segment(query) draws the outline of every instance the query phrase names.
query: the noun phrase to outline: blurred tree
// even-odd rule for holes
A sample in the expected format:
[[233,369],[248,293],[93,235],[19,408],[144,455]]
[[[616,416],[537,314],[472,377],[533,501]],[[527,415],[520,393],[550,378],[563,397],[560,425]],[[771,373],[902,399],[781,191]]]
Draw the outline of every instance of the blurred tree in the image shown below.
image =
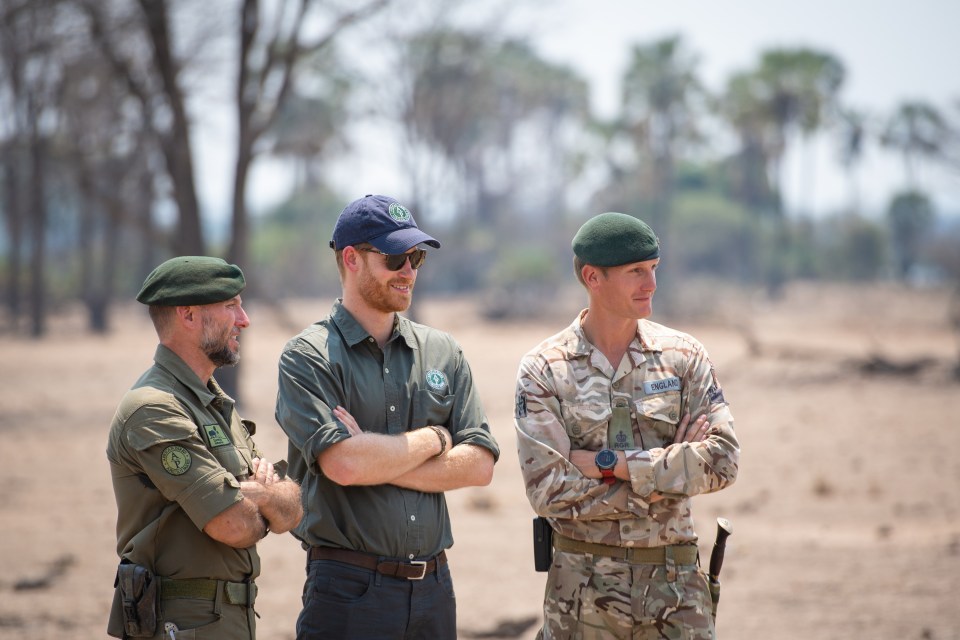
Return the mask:
[[[783,161],[789,141],[796,133],[806,140],[821,129],[827,117],[836,110],[838,93],[845,76],[843,64],[832,55],[809,49],[795,49],[775,49],[764,52],[756,70],[735,74],[729,81],[726,95],[721,99],[722,111],[741,139],[739,178],[743,194],[757,202],[774,205],[769,209],[759,209],[758,214],[768,212],[773,214],[768,221],[772,227],[771,234],[775,244],[761,268],[769,293],[777,295],[788,273],[790,250],[790,232],[785,222],[784,200],[785,180]],[[772,198],[766,199],[762,186],[765,180],[748,174],[757,170],[762,159],[767,180],[776,187]],[[810,198],[812,189],[804,184],[801,194]]]
[[[239,264],[247,264],[249,245],[249,220],[246,197],[250,167],[258,151],[257,145],[274,124],[287,102],[293,95],[294,80],[298,65],[333,46],[335,39],[348,27],[371,16],[388,4],[390,0],[372,0],[361,4],[349,3],[347,8],[305,0],[299,0],[289,13],[286,3],[281,3],[278,10],[268,14],[274,7],[262,10],[260,0],[243,0],[239,20],[239,57],[236,91],[236,103],[238,123],[237,150],[233,186],[231,236],[228,259]],[[318,35],[309,35],[308,26],[324,23]],[[328,10],[329,16],[316,15],[313,9]]]
[[944,150],[944,145],[950,138],[951,130],[948,124],[937,108],[921,101],[913,101],[900,104],[888,121],[880,141],[884,146],[898,151],[902,154],[907,190],[918,190],[917,163],[920,157],[941,158]]
[[[444,191],[451,199],[444,208],[458,211],[453,220],[455,232],[446,246],[455,245],[445,255],[455,259],[440,271],[451,288],[473,287],[483,283],[487,267],[498,250],[523,237],[529,242],[525,224],[540,230],[555,228],[565,209],[563,188],[577,169],[565,147],[570,143],[572,123],[584,121],[587,111],[587,85],[568,68],[544,62],[524,42],[443,27],[414,34],[401,54],[401,68],[406,80],[398,110],[406,141],[407,167],[414,194],[414,211],[427,211],[433,203],[427,201],[432,186],[445,178]],[[544,216],[550,216],[554,225],[543,225]]]
[[165,174],[169,179],[171,196],[177,213],[176,231],[170,239],[172,253],[176,255],[201,255],[206,253],[196,186],[192,142],[192,130],[187,108],[188,95],[183,86],[184,60],[177,50],[176,33],[172,22],[171,7],[167,0],[138,0],[136,7],[129,2],[92,0],[74,0],[87,19],[87,34],[93,46],[98,49],[139,109],[139,123],[146,135],[156,143],[164,162]]
[[867,132],[867,116],[861,111],[843,108],[839,111],[837,124],[840,147],[839,152],[840,162],[846,173],[849,186],[849,202],[847,210],[848,215],[855,216],[860,213],[860,195],[857,175],[857,171],[863,159]]
[[819,224],[821,235],[826,241],[826,246],[820,255],[824,255],[822,276],[826,279],[847,279],[860,282],[869,281],[882,277],[888,264],[888,239],[883,226],[879,223],[856,214],[852,215],[848,213],[842,217],[824,220]]
[[62,79],[57,57],[58,42],[64,35],[64,19],[56,1],[48,0],[36,2],[8,2],[0,7],[0,50],[2,54],[5,91],[0,96],[4,101],[4,159],[8,199],[7,219],[12,241],[18,246],[12,251],[8,300],[12,321],[16,327],[20,313],[22,242],[29,222],[30,285],[29,290],[30,335],[38,338],[45,333],[47,320],[46,263],[46,242],[48,211],[47,185],[50,162],[50,145],[56,118],[56,102]]
[[932,203],[925,193],[913,190],[909,190],[897,194],[892,198],[887,213],[891,231],[891,236],[897,259],[897,270],[900,277],[906,279],[909,275],[912,267],[916,264],[920,251],[921,244],[931,229],[935,221],[935,215]]
[[[675,168],[678,156],[686,149],[703,141],[699,128],[704,116],[707,95],[696,73],[698,58],[687,50],[678,35],[645,45],[635,45],[623,80],[622,107],[618,127],[627,132],[640,162],[635,170],[622,172],[625,178],[640,189],[638,201],[649,203],[641,215],[662,236],[668,236],[668,218],[675,186]],[[617,211],[630,207],[626,202],[617,207]]]

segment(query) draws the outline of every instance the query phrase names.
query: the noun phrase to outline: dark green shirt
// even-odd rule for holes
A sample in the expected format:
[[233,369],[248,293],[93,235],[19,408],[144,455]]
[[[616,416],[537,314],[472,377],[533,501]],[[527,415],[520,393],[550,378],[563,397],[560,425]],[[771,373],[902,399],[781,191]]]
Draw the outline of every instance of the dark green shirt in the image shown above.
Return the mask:
[[252,422],[240,420],[232,400],[224,394],[213,378],[205,385],[180,357],[162,345],[157,348],[154,364],[123,397],[112,423],[107,448],[118,511],[117,530],[117,551],[121,558],[145,566],[158,575],[177,579],[204,578],[240,581],[260,575],[260,561],[255,548],[236,549],[207,536],[201,529],[215,516],[242,499],[239,482],[250,475],[253,456],[260,456],[250,436],[255,429]]
[[288,342],[280,357],[276,419],[289,438],[290,474],[301,482],[307,514],[293,533],[306,545],[344,548],[397,559],[431,558],[454,543],[444,493],[425,493],[388,484],[371,486],[340,486],[324,476],[317,463],[317,456],[327,448],[350,437],[347,428],[332,415],[336,405],[344,406],[364,431],[395,435],[429,425],[441,425],[451,432],[455,445],[468,443],[489,449],[497,459],[500,451],[490,431],[468,364],[458,344],[447,333],[411,322],[398,314],[393,333],[383,350],[337,300],[330,315]]

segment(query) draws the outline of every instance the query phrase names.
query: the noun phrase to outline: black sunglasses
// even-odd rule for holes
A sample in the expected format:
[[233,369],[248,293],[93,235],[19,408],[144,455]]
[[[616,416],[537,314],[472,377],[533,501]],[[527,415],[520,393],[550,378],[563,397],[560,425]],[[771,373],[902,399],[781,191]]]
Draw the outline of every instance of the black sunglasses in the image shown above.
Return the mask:
[[376,253],[386,257],[386,266],[391,271],[400,271],[403,267],[409,257],[411,267],[415,270],[420,268],[425,261],[427,251],[423,249],[417,249],[410,253],[396,254],[387,254],[372,248],[361,248],[358,250],[372,253]]

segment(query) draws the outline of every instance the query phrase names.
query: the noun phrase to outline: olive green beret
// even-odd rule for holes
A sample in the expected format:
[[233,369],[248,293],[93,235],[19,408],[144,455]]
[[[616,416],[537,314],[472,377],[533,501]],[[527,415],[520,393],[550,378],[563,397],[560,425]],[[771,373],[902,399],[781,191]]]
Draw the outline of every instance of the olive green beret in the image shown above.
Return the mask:
[[582,226],[573,239],[572,246],[575,255],[585,264],[602,267],[610,267],[659,258],[659,242],[653,231],[647,224],[635,217],[621,213],[607,212],[593,217]]
[[203,256],[180,256],[166,261],[157,267],[147,276],[136,299],[143,304],[166,306],[184,306],[209,304],[230,299],[240,293],[245,287],[245,280],[241,269],[218,258]]

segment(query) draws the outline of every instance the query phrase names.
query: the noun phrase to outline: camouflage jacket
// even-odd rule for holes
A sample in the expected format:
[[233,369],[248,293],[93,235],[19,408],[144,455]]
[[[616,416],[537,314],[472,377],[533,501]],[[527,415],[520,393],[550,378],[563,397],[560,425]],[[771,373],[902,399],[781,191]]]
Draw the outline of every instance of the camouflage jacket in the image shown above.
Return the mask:
[[[536,513],[549,519],[554,529],[569,538],[619,546],[646,547],[697,541],[690,506],[690,496],[721,490],[735,481],[740,453],[731,414],[705,349],[694,337],[646,320],[639,320],[637,334],[616,371],[584,335],[580,324],[586,312],[582,312],[571,326],[537,346],[523,358],[519,367],[515,418],[521,467],[528,498]],[[635,448],[625,450],[631,482],[617,481],[611,485],[584,476],[568,459],[572,449],[596,451],[609,446],[608,431],[614,399],[627,399]],[[673,444],[676,430],[685,412],[693,419],[707,413],[710,427],[703,442]],[[664,500],[648,503],[651,492],[666,494]]]

